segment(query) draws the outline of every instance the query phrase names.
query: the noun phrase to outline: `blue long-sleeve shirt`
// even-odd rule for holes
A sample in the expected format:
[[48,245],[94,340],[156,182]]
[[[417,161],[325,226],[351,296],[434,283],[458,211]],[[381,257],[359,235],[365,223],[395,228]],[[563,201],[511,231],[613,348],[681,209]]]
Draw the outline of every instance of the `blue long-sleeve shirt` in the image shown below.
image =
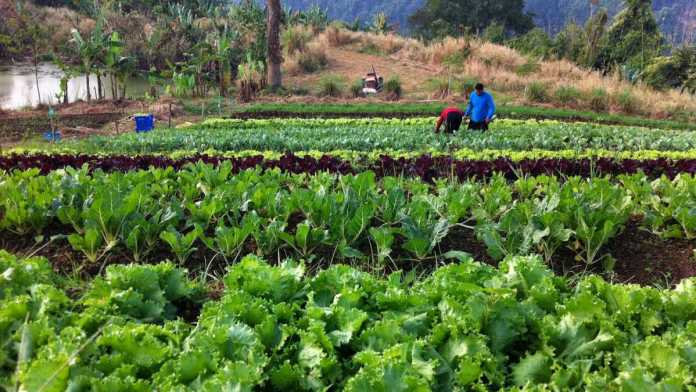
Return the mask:
[[476,92],[473,92],[470,98],[468,107],[465,114],[470,117],[473,122],[483,122],[486,118],[491,119],[495,113],[496,109],[493,97],[487,92],[483,92],[480,97]]

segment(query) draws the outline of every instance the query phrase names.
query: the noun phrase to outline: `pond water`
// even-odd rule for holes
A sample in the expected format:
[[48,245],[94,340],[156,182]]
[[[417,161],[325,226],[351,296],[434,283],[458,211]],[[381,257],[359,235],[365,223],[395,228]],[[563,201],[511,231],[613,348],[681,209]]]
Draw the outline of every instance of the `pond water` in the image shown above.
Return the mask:
[[[60,80],[63,74],[58,67],[51,63],[39,64],[38,72],[40,99],[37,89],[33,66],[29,65],[18,65],[0,66],[0,109],[11,110],[37,106],[40,104],[56,104],[62,101],[62,97],[57,97],[60,93]],[[70,103],[80,100],[86,100],[87,95],[86,84],[86,79],[84,75],[71,79],[68,84],[68,97]],[[126,95],[130,97],[141,97],[147,89],[147,81],[140,79],[133,79],[128,81]],[[92,97],[96,97],[97,81],[96,76],[92,75],[90,79],[90,87],[92,91]],[[110,83],[105,76],[102,80],[104,84],[104,91],[107,98],[111,98]]]

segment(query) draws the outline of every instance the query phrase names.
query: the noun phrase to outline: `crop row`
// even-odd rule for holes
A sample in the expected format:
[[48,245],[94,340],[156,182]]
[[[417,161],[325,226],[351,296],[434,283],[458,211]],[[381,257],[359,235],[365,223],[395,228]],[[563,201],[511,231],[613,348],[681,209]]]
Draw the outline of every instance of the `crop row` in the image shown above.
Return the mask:
[[446,156],[417,155],[395,158],[389,155],[369,156],[349,153],[336,156],[317,154],[300,156],[293,154],[244,154],[208,155],[204,154],[178,155],[118,155],[56,154],[33,153],[0,155],[0,171],[37,169],[44,174],[69,167],[78,168],[86,165],[92,170],[115,171],[143,170],[151,167],[179,169],[198,162],[215,165],[227,162],[231,164],[234,172],[255,168],[270,169],[279,169],[284,172],[299,174],[304,173],[310,174],[325,172],[346,174],[373,170],[379,177],[390,176],[403,176],[419,178],[429,183],[438,178],[457,178],[461,180],[472,178],[486,178],[496,174],[501,174],[509,178],[515,178],[521,175],[555,174],[587,177],[601,175],[631,174],[641,172],[652,177],[667,176],[672,178],[680,174],[696,174],[696,158],[682,159],[615,159],[606,157],[596,158],[557,158],[550,154],[538,154],[545,158],[523,158],[519,160],[505,157],[461,160]]
[[0,176],[0,232],[10,232],[23,238],[33,238],[49,231],[54,241],[66,237],[71,247],[92,264],[114,254],[125,254],[137,262],[164,251],[184,265],[197,250],[207,250],[222,260],[233,261],[248,251],[271,258],[284,254],[321,263],[350,260],[365,262],[366,268],[399,268],[460,257],[458,243],[447,240],[459,230],[470,231],[486,248],[490,257],[498,261],[509,255],[541,254],[549,262],[559,249],[569,249],[577,255],[576,260],[589,265],[600,262],[609,270],[614,260],[602,248],[621,231],[633,216],[645,229],[666,238],[696,238],[696,178],[689,175],[652,180],[644,175],[583,179],[576,176],[562,180],[554,176],[525,177],[511,182],[498,175],[486,181],[440,182],[430,185],[417,180],[389,177],[378,180],[371,171],[355,175],[292,175],[274,171],[249,170],[235,174],[229,161],[216,167],[199,163],[175,172],[172,168],[110,173],[71,169],[40,176],[38,170],[18,171]]
[[[364,103],[290,103],[261,103],[239,108],[230,114],[237,118],[342,118],[348,117],[361,118],[366,117],[399,118],[407,118],[431,116],[441,112],[447,106],[440,102],[420,103],[378,103],[374,102]],[[679,121],[661,120],[625,115],[545,107],[532,107],[501,105],[496,109],[499,116],[508,119],[542,119],[569,122],[579,121],[604,124],[634,126],[667,129],[696,130],[693,123]]]
[[343,390],[347,392],[457,390],[685,390],[696,384],[696,280],[684,280],[673,291],[611,284],[593,275],[573,284],[549,271],[538,258],[510,257],[496,269],[467,260],[441,269],[421,282],[397,273],[385,279],[339,265],[307,277],[303,265],[288,261],[274,267],[251,255],[228,269],[215,300],[206,301],[199,316],[194,310],[204,302],[205,291],[198,282],[188,280],[186,272],[170,264],[113,266],[79,293],[61,284],[44,258],[20,260],[0,251],[0,381],[3,388],[31,391],[89,390],[94,391],[162,391]]
[[500,149],[523,151],[538,149],[549,150],[566,150],[570,148],[580,151],[590,149],[602,149],[614,151],[634,151],[647,150],[670,151],[686,151],[696,149],[696,138],[689,132],[606,126],[579,123],[567,124],[549,121],[522,121],[506,120],[494,123],[491,130],[485,133],[463,131],[454,136],[433,133],[434,119],[387,120],[383,119],[286,120],[274,119],[270,120],[211,120],[182,129],[160,130],[145,134],[126,134],[115,137],[97,136],[76,142],[68,143],[68,147],[86,152],[125,153],[129,154],[169,152],[182,150],[197,151],[216,150],[221,152],[250,150],[292,152],[315,150],[325,152],[337,150],[360,151],[439,151],[450,152],[462,149],[478,151],[489,149]]
[[[130,156],[163,156],[176,159],[206,156],[212,156],[222,158],[244,158],[261,156],[265,159],[277,160],[288,155],[293,155],[301,157],[311,157],[317,159],[327,156],[338,158],[358,165],[379,160],[383,156],[388,156],[395,159],[403,158],[414,159],[427,155],[438,158],[449,157],[458,160],[479,161],[506,158],[514,162],[525,160],[550,159],[563,159],[568,160],[587,159],[594,160],[602,158],[611,159],[616,161],[627,160],[671,160],[671,161],[696,159],[696,150],[672,151],[645,150],[629,151],[616,151],[601,149],[576,150],[572,149],[558,150],[544,150],[538,149],[521,151],[505,149],[494,149],[474,150],[465,148],[449,151],[428,150],[424,151],[388,151],[384,150],[366,151],[339,150],[325,151],[312,150],[308,151],[288,152],[265,150],[222,151],[212,150],[199,151],[195,150],[179,150],[172,152],[138,154],[126,154]],[[55,156],[59,158],[70,155],[83,155],[95,158],[123,155],[103,152],[85,154],[78,149],[63,146],[44,148],[13,148],[0,153],[0,160],[3,156],[18,158],[28,155]]]

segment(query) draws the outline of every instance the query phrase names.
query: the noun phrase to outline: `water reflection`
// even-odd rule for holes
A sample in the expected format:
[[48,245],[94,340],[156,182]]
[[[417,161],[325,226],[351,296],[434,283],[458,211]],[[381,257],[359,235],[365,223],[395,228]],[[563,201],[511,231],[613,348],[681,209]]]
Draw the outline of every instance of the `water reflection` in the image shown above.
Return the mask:
[[[40,102],[37,90],[35,76],[33,67],[29,65],[22,65],[0,66],[0,109],[10,110],[36,106],[40,103],[47,104],[56,104],[62,102],[62,95],[60,95],[60,80],[63,74],[55,65],[47,63],[39,65],[38,72],[38,80],[40,95]],[[81,99],[85,101],[87,96],[86,79],[83,74],[68,81],[68,99],[70,103]],[[146,80],[139,79],[132,79],[127,82],[127,89],[126,96],[131,97],[138,97],[143,95],[147,88]],[[90,87],[93,97],[97,96],[97,78],[93,74],[90,78]],[[111,86],[107,77],[103,77],[104,91],[107,98],[111,98]]]

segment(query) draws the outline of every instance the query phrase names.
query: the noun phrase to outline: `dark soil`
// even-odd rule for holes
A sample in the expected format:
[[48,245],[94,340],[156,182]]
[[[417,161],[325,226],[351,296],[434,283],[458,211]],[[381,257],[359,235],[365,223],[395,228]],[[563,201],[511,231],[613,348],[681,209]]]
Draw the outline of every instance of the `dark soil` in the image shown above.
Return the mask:
[[606,250],[617,259],[614,271],[621,281],[628,283],[673,285],[683,279],[696,276],[696,240],[672,239],[664,240],[649,232],[640,229],[636,223],[631,223],[615,240],[610,243]]
[[[3,118],[0,114],[0,142],[16,142],[32,136],[40,135],[44,132],[50,130],[50,122],[46,115],[21,117],[15,117]],[[90,129],[99,128],[107,124],[115,121],[123,117],[123,113],[114,112],[109,113],[71,114],[62,115],[56,120],[55,125],[56,129],[61,130],[67,128],[77,128],[81,127]]]
[[[568,248],[559,249],[552,260],[551,268],[560,275],[574,275],[586,273],[600,274],[615,282],[666,287],[674,286],[683,279],[696,276],[696,240],[672,239],[665,240],[640,228],[638,223],[632,222],[615,238],[603,248],[601,255],[609,254],[617,261],[612,272],[606,272],[601,262],[587,268],[581,261],[576,261],[576,254]],[[86,280],[101,274],[108,265],[133,263],[132,257],[126,250],[114,249],[96,263],[89,263],[82,253],[73,250],[66,239],[57,239],[45,245],[51,235],[72,231],[66,227],[55,227],[46,229],[43,242],[39,245],[33,237],[3,233],[0,237],[0,248],[19,255],[29,255],[44,256],[52,263],[57,273],[72,274],[76,272]],[[398,270],[413,271],[419,276],[426,275],[443,264],[456,263],[457,260],[438,260],[437,264],[434,258],[417,260],[403,248],[402,240],[397,236],[393,245],[392,257],[394,261],[383,265],[361,262],[352,265],[372,272],[387,275]],[[469,253],[475,260],[496,266],[497,262],[488,255],[486,247],[469,228],[454,227],[437,248],[440,254],[453,250]],[[197,249],[188,260],[186,264],[192,278],[204,272],[214,276],[222,276],[233,260],[225,260],[198,242]],[[308,261],[308,271],[312,273],[340,262],[341,258],[333,247],[317,247],[311,252],[314,258]],[[143,263],[155,263],[165,260],[177,261],[175,256],[163,244],[148,254]],[[281,251],[276,257],[268,258],[269,263],[276,264],[289,257],[297,259],[297,255]],[[240,257],[257,252],[254,242],[250,238],[240,253]],[[364,244],[358,249],[365,254],[371,254],[370,244]],[[294,216],[292,222],[300,222],[301,216]],[[190,314],[196,314],[198,309],[190,309]],[[215,296],[216,290],[212,290],[211,295]]]
[[313,119],[319,118],[323,119],[342,118],[393,118],[404,119],[427,116],[430,115],[434,116],[438,113],[404,112],[376,112],[372,113],[356,112],[297,112],[275,111],[260,111],[258,112],[241,112],[233,113],[228,118],[247,120],[252,119],[292,118]]

